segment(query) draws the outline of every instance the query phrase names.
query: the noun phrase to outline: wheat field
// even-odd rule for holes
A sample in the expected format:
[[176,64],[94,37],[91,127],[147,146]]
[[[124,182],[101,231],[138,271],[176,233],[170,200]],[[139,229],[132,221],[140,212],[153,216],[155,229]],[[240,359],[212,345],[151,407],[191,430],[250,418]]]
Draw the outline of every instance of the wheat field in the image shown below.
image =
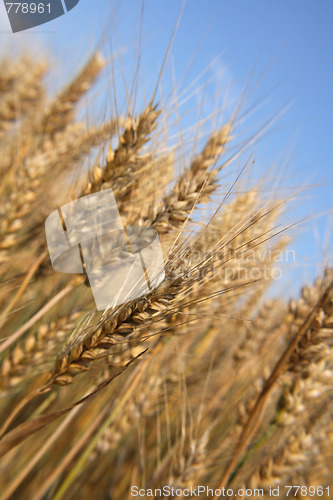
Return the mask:
[[[0,188],[1,192],[0,285],[1,366],[0,499],[54,500],[89,499],[121,500],[134,497],[139,488],[144,490],[140,498],[163,498],[162,486],[174,488],[176,498],[186,498],[187,489],[205,485],[213,490],[199,493],[200,498],[219,498],[232,488],[234,498],[254,498],[256,488],[268,499],[272,488],[280,487],[278,498],[288,498],[285,484],[304,487],[294,494],[298,498],[329,498],[333,466],[332,384],[333,380],[333,271],[329,268],[310,286],[304,286],[292,300],[268,294],[279,259],[290,247],[293,235],[280,223],[289,200],[262,189],[264,178],[252,183],[236,165],[240,147],[237,137],[238,112],[196,141],[202,123],[194,123],[184,148],[181,138],[170,148],[166,139],[171,111],[177,111],[176,100],[169,106],[153,94],[139,110],[130,107],[122,114],[89,126],[76,110],[107,68],[109,63],[97,51],[58,94],[50,92],[44,80],[53,68],[28,54],[0,61]],[[45,219],[49,214],[71,200],[112,188],[123,224],[157,230],[163,251],[165,279],[143,296],[103,311],[97,311],[86,274],[63,274],[52,269],[45,237]]]

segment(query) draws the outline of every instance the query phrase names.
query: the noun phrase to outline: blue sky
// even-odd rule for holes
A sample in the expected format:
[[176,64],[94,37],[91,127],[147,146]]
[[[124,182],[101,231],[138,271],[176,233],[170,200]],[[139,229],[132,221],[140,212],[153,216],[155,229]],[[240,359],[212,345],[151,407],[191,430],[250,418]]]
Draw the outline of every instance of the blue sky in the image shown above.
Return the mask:
[[[187,0],[173,46],[165,80],[170,80],[171,70],[177,80],[195,51],[196,55],[183,82],[183,89],[201,72],[210,65],[209,74],[215,76],[215,81],[206,88],[206,97],[213,97],[216,90],[220,90],[221,103],[224,97],[223,88],[232,81],[228,94],[230,99],[238,98],[245,86],[249,76],[253,72],[252,84],[259,82],[249,100],[249,105],[259,99],[260,104],[244,126],[244,133],[263,123],[271,116],[288,105],[288,110],[272,128],[271,132],[249,150],[255,156],[258,175],[275,163],[285,168],[283,186],[316,186],[301,192],[298,203],[294,203],[287,222],[290,223],[311,214],[312,220],[299,226],[297,239],[294,246],[298,256],[294,271],[297,280],[311,279],[319,267],[323,257],[332,259],[332,234],[327,232],[332,225],[333,175],[333,148],[332,144],[333,120],[333,2],[329,0],[280,0],[276,2],[264,0]],[[142,4],[134,0],[113,0],[112,8],[109,0],[81,0],[71,12],[39,28],[12,35],[5,13],[4,6],[0,4],[0,40],[2,53],[26,48],[51,55],[57,64],[56,86],[75,70],[73,60],[79,64],[101,43],[108,52],[117,50],[117,44],[122,48],[125,72],[132,75],[138,38],[138,17]],[[162,61],[161,54],[165,53],[181,4],[180,0],[147,0],[144,4],[141,71],[141,92],[148,94],[155,84]],[[211,63],[219,55],[218,61]]]

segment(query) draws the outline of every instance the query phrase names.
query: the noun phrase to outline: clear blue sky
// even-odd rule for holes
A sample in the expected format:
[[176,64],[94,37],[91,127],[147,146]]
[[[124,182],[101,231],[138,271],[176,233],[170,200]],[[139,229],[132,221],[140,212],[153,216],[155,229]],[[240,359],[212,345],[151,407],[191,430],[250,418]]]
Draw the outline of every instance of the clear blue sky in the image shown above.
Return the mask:
[[[204,37],[184,83],[189,82],[220,55],[219,61],[209,70],[211,74],[224,68],[224,76],[216,82],[224,85],[231,79],[234,83],[230,91],[230,97],[238,97],[255,67],[253,81],[260,80],[251,102],[260,97],[262,105],[249,118],[248,129],[266,121],[268,117],[290,103],[290,107],[266,137],[251,148],[258,169],[262,171],[276,161],[288,164],[284,186],[300,186],[314,184],[318,186],[302,193],[298,205],[294,207],[288,223],[310,214],[315,216],[312,221],[301,226],[302,231],[294,245],[297,252],[297,276],[302,279],[312,278],[320,263],[323,252],[332,259],[332,233],[326,241],[326,231],[332,228],[333,172],[333,51],[333,2],[329,0],[281,0],[277,1],[257,0],[187,0],[172,50],[172,62],[177,79]],[[116,37],[110,0],[80,0],[79,4],[68,14],[39,28],[15,35],[11,34],[2,2],[0,6],[0,40],[2,50],[11,51],[16,47],[55,53],[60,68],[59,79],[73,70],[73,59],[79,63],[102,41],[109,50],[111,45],[115,51],[117,39],[124,52],[125,71],[133,72],[133,59],[138,41],[137,26],[141,3],[134,0],[114,0],[112,4],[118,32]],[[161,64],[161,54],[165,53],[181,4],[180,0],[147,0],[144,4],[141,74],[147,92],[154,87]],[[216,86],[207,87],[207,95],[216,90]]]

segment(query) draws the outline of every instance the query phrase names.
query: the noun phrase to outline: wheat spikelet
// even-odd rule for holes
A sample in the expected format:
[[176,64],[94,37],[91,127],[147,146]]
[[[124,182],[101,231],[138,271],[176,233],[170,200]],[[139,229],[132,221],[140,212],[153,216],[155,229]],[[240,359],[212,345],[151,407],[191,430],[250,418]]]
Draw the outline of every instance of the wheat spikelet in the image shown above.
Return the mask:
[[[290,360],[289,374],[287,380],[290,389],[285,393],[284,406],[281,410],[279,422],[283,425],[288,422],[290,424],[297,420],[297,414],[305,411],[307,406],[310,406],[316,400],[321,400],[327,397],[333,386],[333,379],[332,375],[333,371],[332,342],[333,325],[332,318],[328,313],[332,299],[331,297],[324,306],[318,313],[311,324],[311,328],[307,335],[302,338],[296,350]],[[317,297],[320,290],[318,286],[311,289],[304,289],[304,293],[307,295],[309,303]],[[330,272],[325,278],[324,283],[329,280]],[[297,303],[298,311],[303,303]]]
[[2,94],[9,91],[13,86],[15,82],[20,76],[22,69],[27,69],[28,63],[28,58],[26,55],[17,61],[14,61],[11,59],[1,57],[0,62],[1,69],[0,80],[0,93]]
[[55,370],[50,379],[52,383],[65,384],[72,382],[72,377],[76,374],[86,370],[90,361],[100,356],[105,349],[109,349],[116,342],[117,336],[131,333],[137,325],[152,318],[156,321],[165,315],[165,310],[172,307],[173,301],[177,300],[188,283],[177,278],[174,280],[170,277],[154,290],[150,296],[119,307],[109,313],[106,319],[101,322],[101,324],[86,333],[82,335],[78,335],[59,357],[56,364]]
[[[320,307],[312,305],[321,297],[323,288],[331,283],[330,278],[331,274],[329,270],[322,284],[318,281],[312,289],[307,288],[303,289],[303,296],[309,301],[307,314],[303,308],[302,313],[307,319],[308,330],[301,329],[304,333],[300,338],[298,334],[298,343],[293,342],[289,345],[297,345],[289,359],[289,370],[285,376],[286,386],[282,403],[280,402],[277,415],[273,417],[272,428],[279,426],[269,441],[275,445],[266,444],[260,451],[260,461],[264,461],[263,457],[279,455],[286,441],[293,440],[293,434],[299,430],[300,422],[304,426],[310,424],[315,415],[322,413],[322,408],[328,405],[330,389],[332,385],[332,350],[327,340],[331,335],[323,325],[327,325],[327,319],[324,319],[325,311],[331,302],[330,294],[325,293],[326,299],[320,301]],[[243,411],[242,423],[247,429],[249,417],[255,410],[258,400],[258,394],[263,394],[264,386],[247,401],[251,404]],[[249,484],[256,484],[258,470],[257,473],[253,472],[251,476],[252,480]],[[243,474],[250,474],[246,471],[251,469],[251,462],[245,468]],[[311,314],[315,306],[316,315]],[[321,316],[323,323],[318,320]],[[276,396],[272,399],[277,402]]]
[[216,188],[216,181],[217,173],[222,167],[209,169],[217,162],[224,149],[226,143],[230,140],[231,124],[226,124],[221,130],[211,135],[201,153],[194,158],[190,166],[179,178],[169,194],[155,207],[152,207],[148,215],[145,219],[139,221],[140,224],[153,226],[160,234],[164,234],[178,228],[186,219],[188,215],[198,203],[203,202],[208,200],[210,195]]
[[[15,246],[17,240],[22,241],[22,236],[18,233],[24,224],[24,220],[31,211],[35,213],[29,225],[25,225],[25,233],[35,223],[36,213],[36,201],[41,202],[41,194],[45,196],[49,180],[44,178],[51,170],[55,176],[60,176],[63,171],[76,163],[94,147],[99,146],[115,132],[115,123],[112,121],[96,128],[87,131],[85,126],[81,123],[77,123],[67,126],[64,132],[57,133],[52,140],[44,144],[42,151],[37,151],[25,159],[24,164],[15,178],[16,186],[1,208],[0,214],[6,214],[6,220],[2,223],[1,230],[2,239],[0,247],[3,251]],[[21,192],[25,186],[25,193]]]
[[24,380],[25,374],[28,368],[31,376],[36,372],[47,369],[51,363],[54,356],[57,351],[67,338],[74,328],[75,322],[81,318],[81,312],[72,312],[68,317],[63,317],[48,324],[45,323],[40,325],[36,333],[31,332],[20,342],[16,344],[12,352],[7,352],[2,362],[2,371],[0,379],[0,386],[2,391],[8,390],[11,387],[15,386]]
[[[174,460],[173,467],[173,472],[169,479],[168,483],[175,488],[188,488],[197,484],[201,474],[204,469],[204,465],[207,458],[207,450],[206,450],[209,438],[209,433],[207,430],[200,438],[194,439],[190,442],[186,451],[182,450],[177,460]],[[176,451],[175,454],[177,456]]]
[[[324,486],[329,485],[330,479],[330,473],[327,467],[327,461],[329,461],[329,454],[326,454],[326,460],[324,459],[322,463],[322,478],[320,483],[311,480],[312,473],[316,468],[316,461],[323,459],[325,455],[322,451],[325,447],[325,443],[330,435],[323,431],[323,426],[330,428],[331,426],[328,422],[330,412],[326,410],[315,415],[311,419],[304,427],[296,429],[294,433],[283,441],[284,447],[277,452],[271,453],[266,462],[259,465],[247,481],[238,485],[243,488],[259,488],[263,490],[264,494],[268,494],[270,488],[279,486],[283,489],[286,484],[308,486],[306,487],[319,485]],[[317,469],[316,476],[320,472]]]
[[16,121],[32,110],[36,103],[41,100],[42,96],[43,88],[41,80],[46,70],[46,65],[44,62],[36,63],[32,62],[28,57],[23,58],[19,67],[11,69],[11,64],[7,75],[4,75],[2,83],[0,81],[0,87],[2,84],[2,90],[0,94],[0,139],[2,138],[5,131]]
[[137,118],[128,117],[125,123],[125,129],[120,138],[118,146],[115,151],[109,148],[107,162],[103,168],[97,167],[92,171],[86,184],[83,191],[84,194],[90,194],[100,190],[112,187],[115,193],[119,198],[124,203],[130,193],[139,181],[140,177],[145,170],[145,166],[147,162],[147,155],[140,153],[143,147],[149,140],[150,136],[156,127],[156,122],[160,113],[157,109],[157,106],[150,103]]
[[75,113],[75,106],[84,94],[86,94],[98,77],[105,66],[105,62],[100,53],[96,53],[90,58],[80,72],[56,98],[49,106],[43,116],[38,128],[45,133],[51,135],[58,131],[62,130],[72,119]]

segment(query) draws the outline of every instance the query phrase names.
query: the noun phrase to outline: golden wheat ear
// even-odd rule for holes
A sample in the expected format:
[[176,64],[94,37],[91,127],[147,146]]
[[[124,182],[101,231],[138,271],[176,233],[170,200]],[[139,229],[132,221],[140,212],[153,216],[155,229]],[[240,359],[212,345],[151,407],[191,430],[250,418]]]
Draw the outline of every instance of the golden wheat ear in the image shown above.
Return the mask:
[[44,113],[39,123],[38,130],[43,133],[48,135],[52,135],[57,132],[63,130],[67,124],[73,120],[76,110],[77,105],[82,96],[88,92],[102,71],[106,64],[105,60],[100,53],[96,53],[90,58],[78,74],[52,102]]
[[47,66],[45,62],[36,62],[29,55],[24,55],[19,62],[0,61],[1,74],[0,85],[0,140],[11,127],[16,122],[34,110],[37,103],[42,99],[44,90],[42,79],[46,72]]

